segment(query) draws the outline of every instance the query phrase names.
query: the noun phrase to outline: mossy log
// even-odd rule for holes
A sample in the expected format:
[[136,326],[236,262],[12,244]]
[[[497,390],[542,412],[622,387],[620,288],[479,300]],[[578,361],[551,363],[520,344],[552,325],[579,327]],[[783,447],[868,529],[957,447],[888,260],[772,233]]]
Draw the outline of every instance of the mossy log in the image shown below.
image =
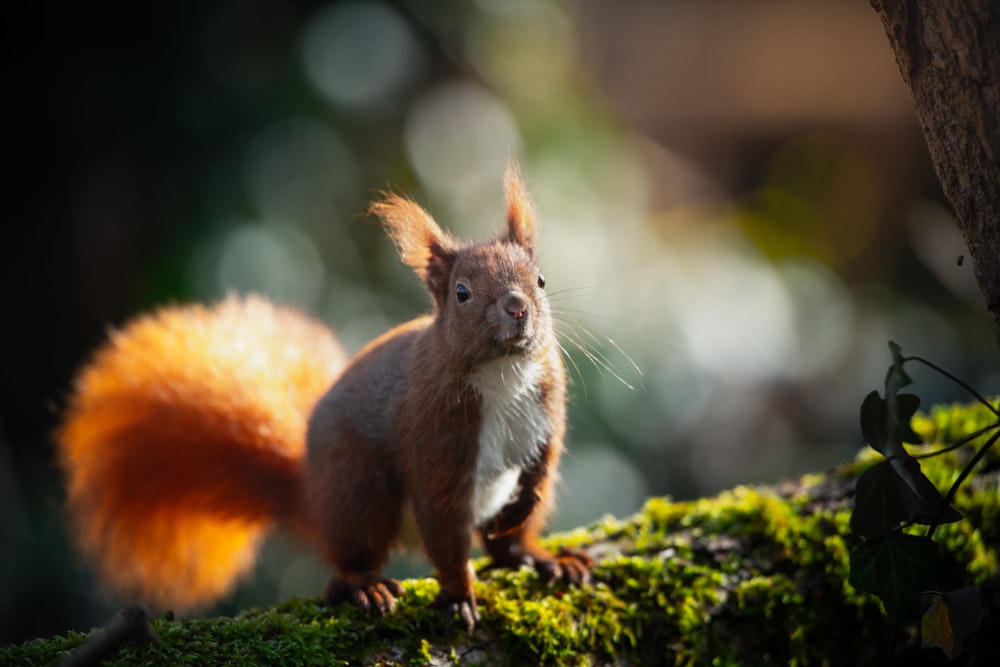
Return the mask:
[[[405,581],[406,594],[393,616],[383,619],[368,618],[349,607],[326,609],[317,598],[292,599],[271,609],[249,611],[235,618],[182,620],[165,617],[151,621],[160,642],[140,648],[127,643],[113,647],[106,665],[445,665],[626,664],[647,665],[772,664],[821,665],[883,664],[893,642],[898,664],[946,664],[939,649],[921,649],[917,621],[894,628],[874,597],[855,591],[847,581],[849,553],[855,543],[848,528],[855,481],[877,455],[862,454],[858,459],[829,472],[765,487],[739,487],[710,498],[681,503],[662,498],[650,499],[640,513],[624,521],[609,518],[587,528],[551,537],[551,544],[586,548],[598,561],[593,584],[582,588],[544,585],[531,570],[482,572],[476,590],[483,622],[471,637],[456,628],[447,632],[431,603],[438,589],[433,579]],[[940,527],[935,536],[947,551],[950,571],[942,573],[942,587],[991,582],[998,574],[997,548],[1000,543],[1000,455],[983,461],[954,500],[965,520]],[[945,406],[913,422],[932,450],[991,421],[992,417],[980,408]],[[0,665],[58,664],[96,636],[97,632],[31,641],[0,650]],[[967,447],[922,462],[924,471],[939,488],[948,488],[975,448]],[[965,660],[981,655],[982,646],[965,651]]]

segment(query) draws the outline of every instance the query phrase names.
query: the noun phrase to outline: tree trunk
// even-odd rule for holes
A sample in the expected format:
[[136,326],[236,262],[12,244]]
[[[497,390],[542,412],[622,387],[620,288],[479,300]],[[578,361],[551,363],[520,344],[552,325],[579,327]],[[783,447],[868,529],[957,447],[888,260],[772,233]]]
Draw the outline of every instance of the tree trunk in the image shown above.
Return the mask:
[[1000,342],[1000,4],[986,0],[936,2],[932,0],[871,0],[883,23],[905,82],[912,92],[916,114],[923,129],[931,158],[945,194],[953,207],[974,264],[975,275],[989,310],[994,315]]

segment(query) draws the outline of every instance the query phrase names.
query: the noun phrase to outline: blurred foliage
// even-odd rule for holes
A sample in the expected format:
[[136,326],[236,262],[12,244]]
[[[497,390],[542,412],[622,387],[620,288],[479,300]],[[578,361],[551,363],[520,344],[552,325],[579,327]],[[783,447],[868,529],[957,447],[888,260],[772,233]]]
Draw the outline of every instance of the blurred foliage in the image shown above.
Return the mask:
[[837,136],[824,132],[812,132],[794,138],[776,152],[762,174],[764,186],[751,193],[740,219],[742,230],[772,259],[807,257],[828,265],[840,265],[860,255],[870,243],[880,222],[878,179],[870,159],[857,147]]

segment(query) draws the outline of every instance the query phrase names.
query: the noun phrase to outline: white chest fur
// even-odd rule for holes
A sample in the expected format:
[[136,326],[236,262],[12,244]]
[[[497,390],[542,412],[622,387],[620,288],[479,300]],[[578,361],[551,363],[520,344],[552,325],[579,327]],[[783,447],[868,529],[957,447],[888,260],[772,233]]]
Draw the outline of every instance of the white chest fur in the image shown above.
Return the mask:
[[515,357],[505,357],[484,364],[469,380],[481,397],[482,415],[475,485],[474,510],[476,524],[480,524],[495,515],[512,496],[523,464],[548,440],[551,427],[539,395],[539,382],[543,372],[542,366],[536,361]]

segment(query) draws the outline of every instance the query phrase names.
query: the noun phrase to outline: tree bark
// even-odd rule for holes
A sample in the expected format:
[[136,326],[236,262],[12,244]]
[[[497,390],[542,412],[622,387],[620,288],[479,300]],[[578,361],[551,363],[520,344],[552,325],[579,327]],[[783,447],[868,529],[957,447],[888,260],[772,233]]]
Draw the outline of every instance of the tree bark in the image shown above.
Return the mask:
[[973,261],[975,276],[996,323],[1000,343],[1000,3],[983,0],[937,2],[933,0],[871,0],[883,23],[905,83],[911,89],[916,114],[922,127],[933,164],[945,194],[951,203]]

